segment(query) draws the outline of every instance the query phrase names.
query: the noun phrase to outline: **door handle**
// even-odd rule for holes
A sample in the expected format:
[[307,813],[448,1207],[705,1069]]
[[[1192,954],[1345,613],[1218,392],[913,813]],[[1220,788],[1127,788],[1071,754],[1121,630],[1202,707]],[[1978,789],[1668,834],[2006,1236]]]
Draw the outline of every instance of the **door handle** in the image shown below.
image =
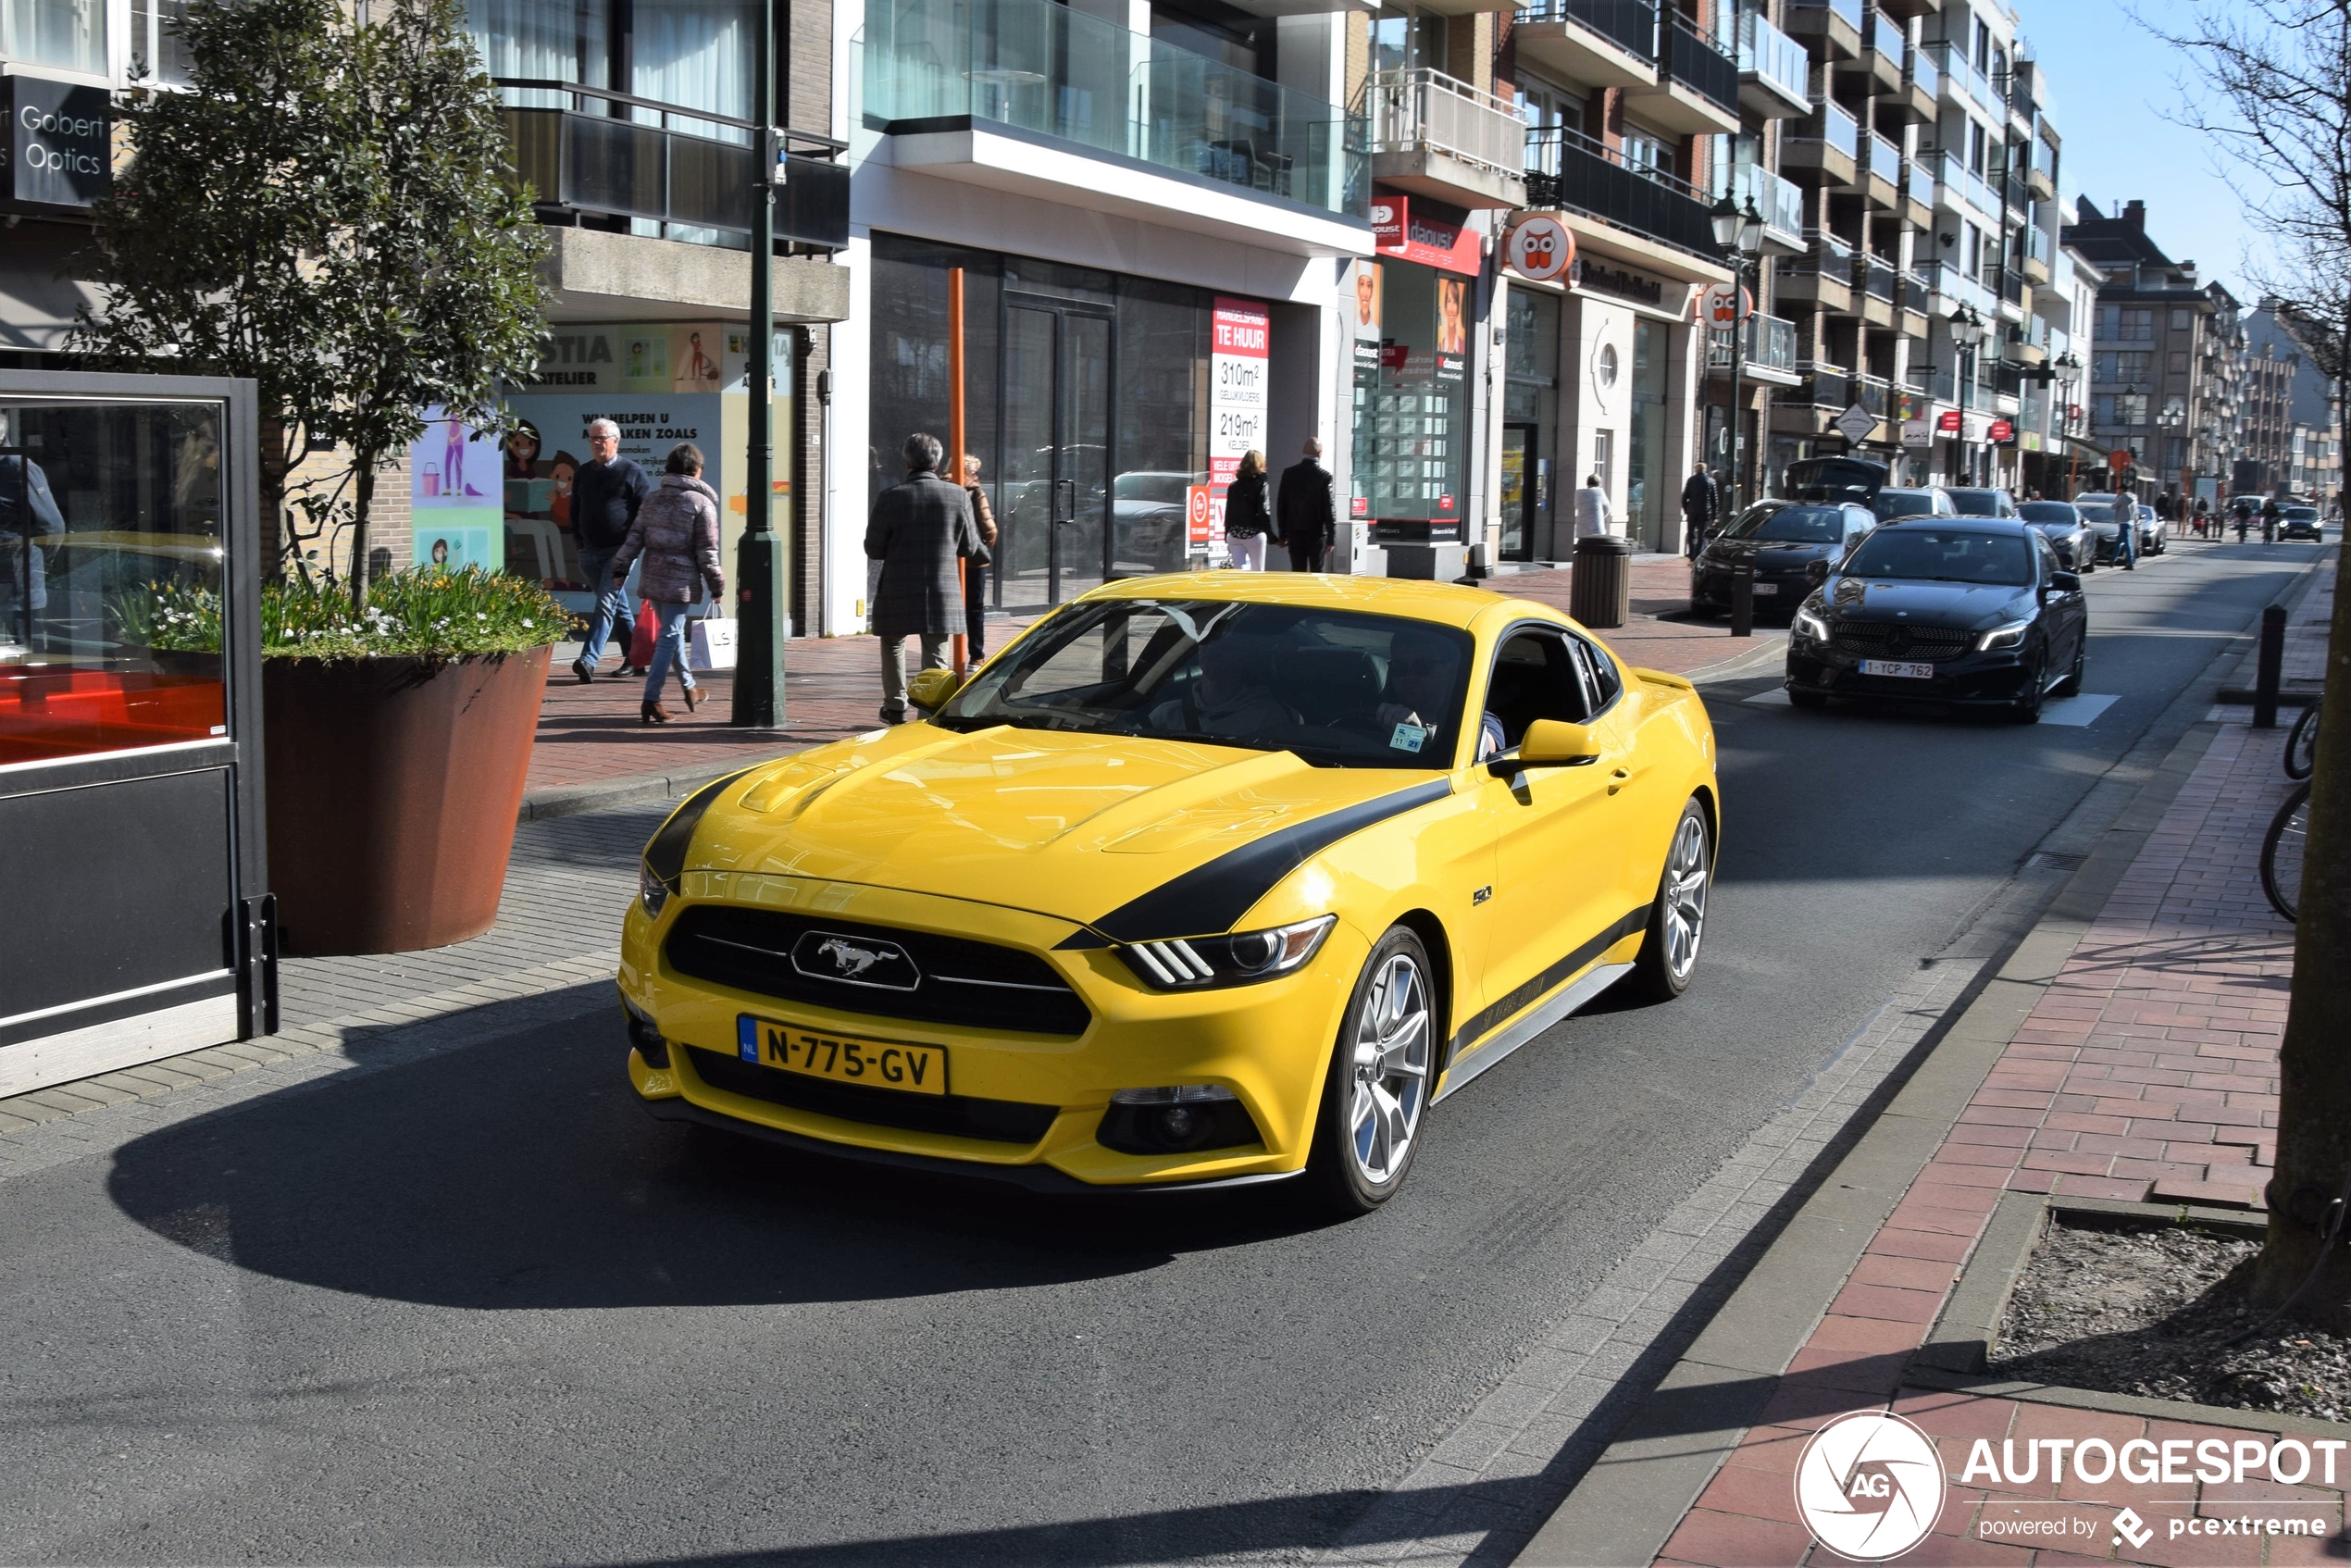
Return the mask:
[[1607,793],[1612,795],[1627,784],[1633,776],[1628,769],[1619,767],[1611,770],[1610,782],[1607,788]]
[[1053,482],[1053,511],[1055,523],[1073,523],[1076,519],[1075,479],[1064,479]]

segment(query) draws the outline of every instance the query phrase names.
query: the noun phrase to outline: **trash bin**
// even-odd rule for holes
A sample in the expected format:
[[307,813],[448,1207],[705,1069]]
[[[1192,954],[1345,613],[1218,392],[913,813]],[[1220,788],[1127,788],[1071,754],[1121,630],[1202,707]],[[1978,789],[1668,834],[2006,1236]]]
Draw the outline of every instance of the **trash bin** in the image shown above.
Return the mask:
[[1609,628],[1623,626],[1629,612],[1629,568],[1633,547],[1627,540],[1611,535],[1594,535],[1577,539],[1572,569],[1570,614],[1587,628]]

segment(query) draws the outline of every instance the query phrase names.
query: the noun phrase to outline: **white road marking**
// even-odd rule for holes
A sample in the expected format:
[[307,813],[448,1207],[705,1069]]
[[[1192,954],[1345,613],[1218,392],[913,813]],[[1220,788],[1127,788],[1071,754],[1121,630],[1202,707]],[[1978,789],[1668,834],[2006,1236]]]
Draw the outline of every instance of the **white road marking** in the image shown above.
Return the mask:
[[2050,700],[2045,703],[2040,722],[2045,725],[2071,727],[2088,727],[2120,698],[2116,695],[2084,694],[2069,698]]
[[1773,688],[1743,700],[1743,705],[1780,706],[1784,707],[1792,705],[1785,688]]

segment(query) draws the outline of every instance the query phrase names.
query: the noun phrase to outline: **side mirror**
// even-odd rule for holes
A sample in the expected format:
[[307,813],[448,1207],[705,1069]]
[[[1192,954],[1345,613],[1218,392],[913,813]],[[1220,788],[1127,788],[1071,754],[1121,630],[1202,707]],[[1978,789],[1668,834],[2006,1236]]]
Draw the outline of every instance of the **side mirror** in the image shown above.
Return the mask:
[[963,684],[952,669],[930,669],[922,671],[909,680],[907,693],[910,703],[928,712],[936,712],[953,697]]
[[2060,570],[2051,573],[2050,586],[2057,591],[2067,592],[2080,592],[2082,587],[2081,579],[2077,573]]
[[1515,756],[1494,759],[1486,764],[1490,774],[1504,778],[1526,767],[1588,765],[1598,760],[1601,751],[1597,736],[1588,726],[1561,721],[1537,720],[1530,724]]
[[1830,563],[1824,558],[1819,558],[1807,563],[1805,570],[1808,580],[1816,587],[1824,582],[1830,574]]

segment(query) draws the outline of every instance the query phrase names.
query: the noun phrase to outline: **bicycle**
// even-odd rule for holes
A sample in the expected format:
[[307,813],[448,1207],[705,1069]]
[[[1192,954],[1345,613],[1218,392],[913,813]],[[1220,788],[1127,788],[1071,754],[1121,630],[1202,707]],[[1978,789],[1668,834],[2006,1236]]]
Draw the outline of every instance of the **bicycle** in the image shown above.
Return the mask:
[[2295,923],[2308,823],[2311,785],[2303,782],[2291,792],[2276,813],[2265,836],[2260,857],[2260,874],[2264,890],[2271,904],[2290,923]]
[[2310,778],[2314,770],[2316,748],[2318,742],[2320,705],[2315,693],[2312,702],[2303,709],[2289,731],[2283,759],[2283,770],[2290,779],[2306,780]]

